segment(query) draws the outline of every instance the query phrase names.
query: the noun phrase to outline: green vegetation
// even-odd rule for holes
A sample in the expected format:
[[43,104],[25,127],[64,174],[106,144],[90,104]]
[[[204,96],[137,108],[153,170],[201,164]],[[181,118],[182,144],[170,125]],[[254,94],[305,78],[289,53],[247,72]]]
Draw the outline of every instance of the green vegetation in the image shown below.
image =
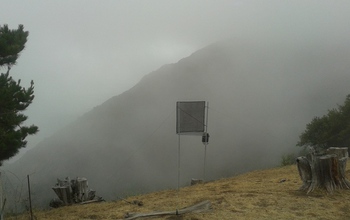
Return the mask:
[[286,154],[282,155],[281,162],[281,166],[286,166],[294,164],[295,160],[295,156],[292,152],[291,154]]
[[15,65],[21,51],[25,48],[25,44],[29,33],[25,31],[23,25],[19,25],[18,29],[10,30],[7,25],[0,27],[0,68],[7,68],[7,72],[0,75],[0,166],[3,160],[8,159],[17,154],[20,148],[25,147],[27,143],[25,139],[28,135],[33,135],[38,131],[38,127],[34,125],[28,126],[24,126],[23,123],[28,119],[23,113],[32,102],[34,98],[34,85],[33,80],[29,88],[23,88],[20,84],[20,80],[17,81],[13,80],[9,73],[13,65]]
[[306,129],[299,137],[300,139],[296,146],[306,147],[307,146],[315,147],[317,149],[326,149],[330,147],[343,146],[349,147],[350,143],[350,94],[347,96],[343,105],[338,105],[338,107],[330,110],[329,109],[327,114],[321,117],[317,117],[313,118],[311,122],[307,124]]

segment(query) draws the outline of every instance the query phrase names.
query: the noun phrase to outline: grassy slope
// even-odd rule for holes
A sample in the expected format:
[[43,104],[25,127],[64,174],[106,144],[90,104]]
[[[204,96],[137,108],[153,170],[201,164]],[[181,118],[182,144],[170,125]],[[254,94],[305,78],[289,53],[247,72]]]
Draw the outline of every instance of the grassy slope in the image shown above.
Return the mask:
[[[212,212],[187,214],[177,218],[169,216],[165,216],[151,219],[187,219],[196,220],[229,219],[322,219],[326,220],[333,219],[350,219],[350,190],[337,190],[333,194],[329,194],[322,190],[316,190],[308,195],[297,190],[301,184],[296,165],[289,166],[267,170],[260,170],[229,178],[194,186],[182,188],[178,195],[176,190],[169,190],[156,192],[127,198],[128,201],[140,200],[145,204],[141,207],[129,204],[124,201],[96,203],[95,204],[77,205],[55,209],[48,211],[37,211],[33,213],[39,219],[65,219],[69,220],[78,219],[122,219],[126,212],[135,212],[148,213],[154,211],[170,211],[182,208],[206,200],[210,200],[213,208]],[[17,219],[28,219],[28,215],[23,216],[17,216]],[[347,178],[350,174],[350,170],[347,170]],[[286,179],[286,181],[280,183],[281,179]]]

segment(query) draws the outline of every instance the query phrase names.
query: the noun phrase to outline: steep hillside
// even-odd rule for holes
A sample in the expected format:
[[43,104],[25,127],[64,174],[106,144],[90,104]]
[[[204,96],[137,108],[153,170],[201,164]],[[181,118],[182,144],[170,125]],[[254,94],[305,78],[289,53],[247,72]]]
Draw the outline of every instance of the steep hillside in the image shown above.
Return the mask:
[[[122,219],[126,213],[151,213],[157,211],[174,211],[178,208],[187,207],[202,201],[209,200],[213,206],[211,212],[186,214],[179,217],[171,216],[152,217],[152,219],[185,219],[190,220],[235,219],[239,220],[256,219],[267,219],[271,220],[290,219],[302,219],[306,220],[315,219],[322,219],[326,220],[339,219],[349,219],[350,201],[350,190],[337,190],[332,194],[328,194],[322,190],[317,190],[307,195],[305,193],[298,190],[301,185],[296,165],[291,165],[286,167],[270,169],[271,170],[258,170],[231,178],[218,180],[213,182],[182,188],[178,193],[176,190],[168,190],[126,198],[126,201],[121,200],[112,202],[107,202],[96,204],[78,205],[45,211],[35,211],[34,214],[38,219],[64,219],[68,220],[83,219]],[[139,206],[128,203],[135,200],[142,201],[144,206]],[[28,214],[17,216],[17,220],[28,219]],[[350,173],[348,168],[346,175],[348,177]]]
[[[176,188],[177,182],[177,154],[178,138],[175,132],[175,107],[177,101],[202,100],[209,102],[209,119],[208,130],[211,136],[207,154],[207,181],[234,175],[256,169],[276,166],[280,161],[282,154],[297,150],[295,147],[298,137],[312,117],[323,114],[338,103],[342,103],[349,91],[350,73],[349,50],[331,43],[318,45],[307,42],[295,42],[291,39],[270,42],[240,41],[234,39],[216,43],[200,50],[174,64],[168,64],[145,76],[139,83],[129,90],[106,101],[37,146],[17,162],[5,168],[23,180],[27,174],[31,174],[33,198],[36,205],[44,205],[55,196],[51,188],[58,178],[81,176],[88,178],[91,187],[107,200],[120,196],[163,189]],[[191,178],[202,178],[203,168],[204,149],[199,137],[183,136],[181,140],[181,185],[187,185]]]

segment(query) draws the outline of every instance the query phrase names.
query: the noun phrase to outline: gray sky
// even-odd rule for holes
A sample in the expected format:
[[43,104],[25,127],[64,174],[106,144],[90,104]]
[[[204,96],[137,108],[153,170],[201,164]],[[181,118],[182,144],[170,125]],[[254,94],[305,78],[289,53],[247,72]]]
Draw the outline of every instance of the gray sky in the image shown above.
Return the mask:
[[43,1],[1,0],[0,7],[0,25],[7,24],[13,29],[22,23],[30,33],[26,47],[11,73],[15,79],[22,79],[22,85],[28,88],[31,78],[35,83],[35,100],[26,113],[29,117],[29,123],[38,125],[41,132],[30,139],[29,147],[48,136],[74,119],[110,98],[127,90],[136,84],[143,76],[167,63],[174,63],[207,45],[223,39],[234,37],[238,39],[251,38],[281,39],[285,36],[291,36],[297,40],[334,42],[339,44],[347,42],[350,32],[350,1],[324,1],[316,0],[274,1],[264,0],[258,1],[210,0],[142,0],[109,1],[75,0]]

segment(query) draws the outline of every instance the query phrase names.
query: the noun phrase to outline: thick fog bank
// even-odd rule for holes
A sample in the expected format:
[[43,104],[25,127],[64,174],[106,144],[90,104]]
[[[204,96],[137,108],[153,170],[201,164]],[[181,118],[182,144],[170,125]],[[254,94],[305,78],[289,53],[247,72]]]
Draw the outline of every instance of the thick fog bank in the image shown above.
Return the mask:
[[[19,180],[31,173],[34,203],[43,205],[56,196],[51,189],[57,178],[72,177],[86,177],[94,190],[106,199],[115,199],[119,196],[177,187],[178,137],[175,131],[175,109],[177,101],[200,100],[209,102],[208,131],[210,135],[210,142],[207,148],[206,173],[206,180],[212,180],[245,172],[279,165],[283,154],[299,151],[295,145],[306,124],[315,116],[323,115],[330,109],[341,103],[349,92],[350,73],[349,49],[330,44],[311,44],[289,40],[257,42],[248,39],[244,40],[231,39],[208,46],[181,60],[177,63],[165,65],[144,77],[138,84],[129,90],[106,101],[41,143],[15,163],[4,168],[19,176]],[[203,178],[204,147],[199,136],[180,136],[181,154],[181,186],[189,184],[191,178]]]

